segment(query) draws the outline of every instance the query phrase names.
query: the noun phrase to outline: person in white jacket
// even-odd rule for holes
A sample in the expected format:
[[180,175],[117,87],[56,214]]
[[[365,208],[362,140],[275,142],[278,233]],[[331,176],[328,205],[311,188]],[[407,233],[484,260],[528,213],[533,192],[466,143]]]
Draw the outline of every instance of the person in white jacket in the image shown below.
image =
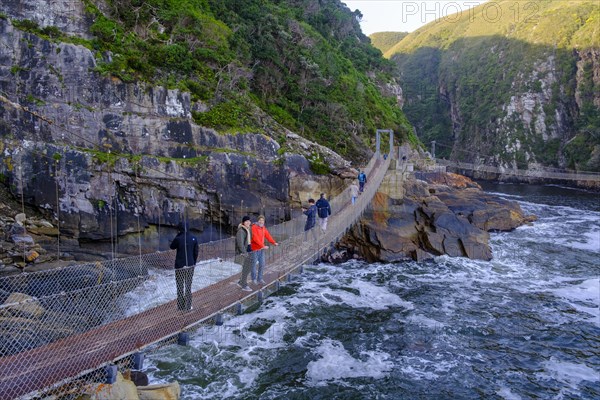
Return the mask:
[[355,180],[350,187],[350,192],[351,196],[352,204],[355,204],[357,197],[358,199],[359,191],[359,187],[357,186]]

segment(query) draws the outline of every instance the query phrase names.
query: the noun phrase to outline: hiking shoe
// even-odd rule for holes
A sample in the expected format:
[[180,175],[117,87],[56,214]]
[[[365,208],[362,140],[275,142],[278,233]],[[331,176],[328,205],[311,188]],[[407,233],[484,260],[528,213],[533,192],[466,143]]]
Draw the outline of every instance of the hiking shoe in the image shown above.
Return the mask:
[[247,285],[243,287],[242,286],[241,290],[246,291],[252,291],[252,289],[248,286]]
[[265,281],[261,279],[261,280],[258,281],[259,284],[263,284],[263,286],[266,282]]
[[255,280],[252,280],[252,284],[256,285],[260,282],[259,281]]

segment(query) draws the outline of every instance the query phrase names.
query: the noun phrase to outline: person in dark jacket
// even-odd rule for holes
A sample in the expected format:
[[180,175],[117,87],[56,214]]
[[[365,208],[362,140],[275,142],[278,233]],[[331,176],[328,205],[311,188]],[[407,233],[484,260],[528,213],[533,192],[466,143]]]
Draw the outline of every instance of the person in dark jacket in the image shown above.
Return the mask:
[[309,230],[312,234],[313,240],[316,240],[316,234],[313,228],[316,224],[317,208],[314,199],[311,198],[308,200],[309,206],[308,208],[302,208],[303,214],[307,216],[307,220],[306,221],[304,230],[305,232],[304,239],[307,240]]
[[325,233],[327,226],[328,218],[331,214],[331,209],[330,205],[328,201],[325,197],[325,193],[321,193],[320,196],[315,205],[316,206],[319,219],[320,228],[323,233]]
[[189,227],[186,223],[182,223],[178,226],[179,231],[177,235],[170,244],[170,249],[177,249],[175,260],[175,269],[177,292],[177,304],[179,310],[192,310],[192,295],[191,288],[195,265],[197,261],[199,250],[198,241],[196,237],[189,232]]
[[359,192],[362,193],[363,193],[364,189],[364,187],[367,181],[367,177],[365,173],[364,172],[359,170],[358,178],[359,186]]
[[235,263],[242,265],[242,270],[238,286],[244,291],[252,291],[252,289],[248,286],[247,279],[252,269],[252,267],[255,262],[254,254],[251,249],[252,232],[251,231],[251,220],[249,216],[244,216],[236,234],[235,248],[236,250]]

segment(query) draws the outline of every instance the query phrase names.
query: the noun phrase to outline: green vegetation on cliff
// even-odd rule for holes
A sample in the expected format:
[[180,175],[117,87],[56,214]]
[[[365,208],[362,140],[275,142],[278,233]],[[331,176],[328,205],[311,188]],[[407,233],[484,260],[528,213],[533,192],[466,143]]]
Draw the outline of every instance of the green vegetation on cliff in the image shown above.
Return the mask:
[[548,0],[524,1],[500,0],[483,4],[471,10],[436,21],[408,35],[386,51],[385,55],[397,63],[406,100],[404,110],[409,120],[415,124],[419,137],[426,143],[433,140],[442,145],[437,151],[438,155],[465,160],[484,159],[489,162],[526,168],[533,162],[556,166],[589,170],[600,168],[600,99],[600,3],[593,0]]
[[375,129],[390,128],[408,138],[412,131],[394,97],[383,95],[381,88],[393,81],[393,63],[383,58],[379,50],[372,47],[368,38],[361,33],[356,14],[338,0],[144,0],[108,0],[108,8],[100,10],[93,2],[86,0],[87,10],[92,17],[93,48],[97,51],[100,72],[118,77],[127,82],[142,80],[190,91],[193,101],[207,104],[208,111],[194,111],[194,119],[198,124],[226,132],[260,131],[272,125],[264,118],[266,114],[285,127],[351,158],[364,157],[365,144],[370,145]]

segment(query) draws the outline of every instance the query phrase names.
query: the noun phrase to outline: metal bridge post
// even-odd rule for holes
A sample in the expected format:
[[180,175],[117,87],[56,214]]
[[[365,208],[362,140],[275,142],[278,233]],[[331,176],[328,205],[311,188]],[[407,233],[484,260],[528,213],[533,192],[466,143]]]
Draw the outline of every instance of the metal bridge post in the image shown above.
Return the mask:
[[237,303],[236,306],[236,314],[238,315],[242,315],[243,313],[243,307],[241,303]]
[[224,322],[224,318],[223,313],[218,313],[215,317],[215,325],[218,326],[222,326]]
[[136,370],[142,370],[145,356],[143,352],[137,352],[133,354],[133,369]]
[[262,303],[264,299],[264,294],[262,290],[260,290],[259,292],[258,290],[257,297],[257,301],[260,303]]
[[105,374],[106,376],[105,383],[109,384],[113,384],[116,382],[117,378],[118,369],[116,365],[107,365],[105,368]]
[[190,337],[188,332],[180,332],[178,335],[177,344],[183,346],[188,346],[189,344]]

